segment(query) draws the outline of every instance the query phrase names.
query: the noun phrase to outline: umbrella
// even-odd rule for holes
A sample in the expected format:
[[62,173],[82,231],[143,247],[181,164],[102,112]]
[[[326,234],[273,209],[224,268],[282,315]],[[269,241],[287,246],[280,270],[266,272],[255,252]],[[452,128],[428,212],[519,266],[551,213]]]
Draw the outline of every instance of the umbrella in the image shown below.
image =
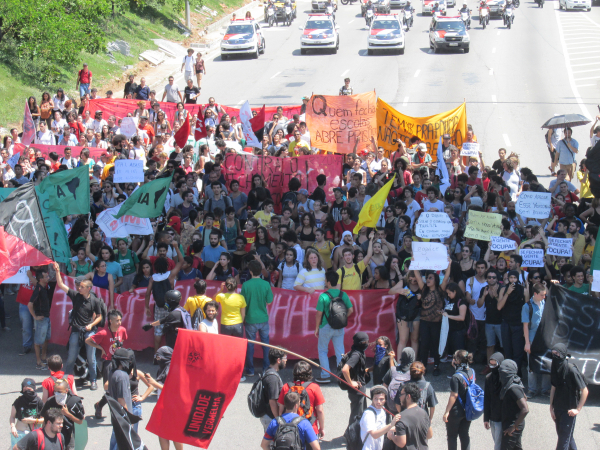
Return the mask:
[[541,128],[553,129],[560,128],[580,126],[585,125],[591,122],[587,117],[580,114],[566,114],[562,115],[558,115],[553,117],[544,123]]

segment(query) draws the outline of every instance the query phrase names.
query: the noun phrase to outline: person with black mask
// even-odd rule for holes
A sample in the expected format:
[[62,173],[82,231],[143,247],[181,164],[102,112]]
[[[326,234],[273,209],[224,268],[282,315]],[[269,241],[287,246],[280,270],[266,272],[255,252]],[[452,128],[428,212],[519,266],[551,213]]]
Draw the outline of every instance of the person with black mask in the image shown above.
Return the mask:
[[27,434],[31,432],[37,425],[43,423],[43,419],[39,418],[43,407],[43,403],[36,392],[36,384],[34,380],[30,378],[25,378],[22,383],[21,395],[16,399],[12,405],[10,419],[11,445],[11,450],[17,442]]
[[[355,388],[364,393],[366,392],[366,386],[369,382],[371,377],[366,371],[366,360],[365,351],[368,347],[368,335],[364,332],[357,332],[353,337],[353,344],[350,351],[347,355],[347,359],[341,371],[345,380]],[[348,388],[348,396],[351,403],[349,425],[353,422],[356,416],[362,416],[363,413],[367,406],[366,397],[352,389]]]
[[508,275],[508,285],[502,288],[498,297],[497,308],[502,314],[502,321],[501,330],[505,359],[511,359],[517,363],[518,369],[518,375],[521,376],[521,362],[523,358],[525,345],[525,340],[521,318],[521,312],[527,298],[529,299],[528,289],[519,283],[519,274],[516,270],[511,270]]
[[494,450],[501,450],[501,446],[503,430],[501,421],[502,405],[502,401],[500,397],[501,386],[499,372],[499,367],[505,359],[501,352],[491,354],[488,365],[490,371],[486,376],[485,382],[484,401],[484,412],[483,416],[484,426],[487,430],[491,429],[492,436],[494,443]]
[[[132,350],[128,349],[120,348],[115,351],[112,360],[112,373],[110,377],[108,395],[119,402],[120,405],[133,414],[132,391],[131,393],[130,379],[137,374],[137,370],[135,366],[135,356]],[[110,450],[117,450],[118,448],[114,430],[110,442]]]
[[473,355],[465,350],[457,350],[453,355],[452,365],[456,370],[450,380],[450,388],[451,392],[443,419],[446,424],[448,449],[453,450],[457,450],[457,438],[460,438],[461,446],[462,450],[470,450],[470,442],[469,429],[472,422],[466,419],[465,409],[468,384],[475,381],[475,372],[469,366],[473,361]]
[[148,331],[153,327],[164,326],[165,342],[168,347],[174,348],[178,333],[179,328],[187,329],[184,320],[184,314],[190,315],[180,305],[182,297],[180,292],[176,290],[169,290],[165,295],[164,299],[166,306],[168,309],[168,314],[164,317],[149,324],[145,324],[142,328],[144,331]]
[[521,442],[523,430],[525,425],[524,419],[528,412],[527,398],[525,394],[525,388],[520,378],[517,374],[518,369],[515,361],[506,358],[500,365],[499,370],[499,377],[501,385],[500,398],[502,400],[501,417],[503,430],[501,445],[501,450],[523,449]]
[[569,357],[567,348],[565,344],[556,344],[552,349],[551,377],[550,408],[550,414],[555,423],[558,438],[557,445],[557,449],[577,449],[573,435],[577,415],[582,409],[586,401],[588,394],[588,389],[584,378],[576,365],[568,363],[567,358]]

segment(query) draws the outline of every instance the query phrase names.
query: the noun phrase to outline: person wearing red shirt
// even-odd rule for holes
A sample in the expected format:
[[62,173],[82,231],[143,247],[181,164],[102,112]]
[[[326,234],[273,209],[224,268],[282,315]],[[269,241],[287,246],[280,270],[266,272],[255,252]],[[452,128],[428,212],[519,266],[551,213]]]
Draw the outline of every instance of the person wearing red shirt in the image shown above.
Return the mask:
[[[311,422],[315,433],[320,439],[325,435],[324,424],[325,426],[324,407],[325,400],[319,385],[312,381],[312,368],[306,361],[300,361],[295,364],[293,371],[293,378],[294,382],[284,384],[280,392],[278,400],[279,415],[283,414],[284,410],[284,397],[291,389],[297,392],[301,397],[298,415],[305,417]],[[311,411],[301,411],[303,404],[302,399],[303,395],[299,391],[305,390],[309,397]]]
[[481,178],[478,178],[479,168],[476,166],[470,166],[468,169],[468,178],[467,183],[466,181],[467,186],[481,185],[483,187]]
[[505,218],[503,218],[501,223],[503,228],[502,231],[501,236],[507,239],[508,239],[512,240],[516,242],[518,247],[521,243],[521,242],[520,238],[511,230],[511,224],[509,220]]
[[246,239],[247,243],[245,247],[245,251],[247,252],[251,251],[252,247],[256,239],[257,229],[259,224],[257,220],[251,217],[246,223],[246,229],[243,235]]
[[150,125],[148,123],[148,117],[145,112],[140,118],[140,123],[139,121],[138,129],[139,129],[145,132],[148,136],[149,142],[148,142],[144,139],[146,145],[151,144],[154,140],[155,135],[154,128]]
[[351,220],[351,215],[352,213],[350,207],[342,207],[340,211],[341,215],[341,220],[335,223],[334,228],[335,235],[334,236],[334,240],[336,244],[339,244],[342,235],[346,230],[354,234],[353,231],[356,225],[356,222]]
[[428,198],[427,193],[427,189],[432,186],[432,181],[428,179],[424,179],[422,183],[422,189],[416,193],[414,199],[418,202],[421,207],[422,209],[423,207],[423,201],[427,199]]
[[[63,362],[60,355],[51,355],[47,360],[47,364],[50,371],[50,377],[46,378],[42,383],[43,391],[42,401],[45,403],[48,399],[54,395],[54,385],[56,380],[64,378],[65,374],[63,370]],[[77,396],[77,390],[74,381],[73,375],[68,375],[66,378],[72,394]]]
[[78,77],[76,85],[76,89],[79,89],[80,97],[83,98],[86,94],[90,94],[90,86],[92,82],[92,73],[88,69],[87,63],[83,63],[83,69],[78,72]]

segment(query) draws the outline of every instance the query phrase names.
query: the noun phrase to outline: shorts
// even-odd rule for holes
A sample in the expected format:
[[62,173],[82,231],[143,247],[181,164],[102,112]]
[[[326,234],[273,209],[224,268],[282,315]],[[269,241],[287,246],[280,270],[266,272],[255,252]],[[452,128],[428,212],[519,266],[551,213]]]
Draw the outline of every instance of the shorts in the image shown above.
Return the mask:
[[187,69],[184,73],[184,78],[186,82],[189,80],[193,80],[193,71],[187,71]]
[[[487,347],[493,347],[497,343],[502,347],[501,324],[491,324],[485,323],[485,331],[487,343]],[[497,336],[498,340],[495,340]]]
[[34,344],[39,346],[44,344],[45,342],[50,340],[51,336],[51,325],[50,318],[45,317],[40,320],[35,320],[35,325]]
[[110,369],[112,361],[110,360],[104,360],[103,358],[102,362],[101,371],[104,382],[108,382],[110,375]]
[[[155,321],[160,320],[166,317],[169,313],[167,309],[163,307],[162,308],[155,305],[154,308],[154,319]],[[154,335],[157,336],[163,336],[163,333],[164,325],[159,325],[155,327],[154,328]]]

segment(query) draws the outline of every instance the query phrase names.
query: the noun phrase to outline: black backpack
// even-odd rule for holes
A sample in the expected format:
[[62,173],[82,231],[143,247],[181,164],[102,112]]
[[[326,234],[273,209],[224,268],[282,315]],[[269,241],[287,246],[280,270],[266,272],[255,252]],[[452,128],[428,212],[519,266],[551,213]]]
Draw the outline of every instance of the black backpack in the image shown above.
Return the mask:
[[330,315],[326,316],[327,321],[332,329],[341,329],[346,327],[348,323],[348,309],[342,297],[342,292],[340,289],[340,295],[334,298],[329,292],[324,292],[330,299],[330,303],[329,314]]
[[102,317],[100,321],[97,326],[99,328],[104,328],[106,325],[106,323],[108,312],[106,304],[103,300],[99,298],[92,293],[93,297],[92,296],[92,301],[93,303],[95,301],[99,303],[101,311]]
[[299,432],[298,425],[302,420],[307,420],[302,417],[297,417],[288,423],[280,416],[276,418],[278,425],[271,449],[276,450],[303,450],[303,447]]
[[269,403],[264,401],[264,385],[263,381],[267,376],[272,375],[277,375],[276,371],[267,373],[265,372],[255,381],[247,398],[249,410],[254,417],[260,418],[264,416],[268,412],[269,408]]
[[[341,360],[337,367],[337,376],[343,380],[345,380],[344,376],[342,372],[342,369],[346,364],[350,356],[351,352],[351,351],[343,355]],[[342,390],[346,391],[350,389],[348,385],[342,381],[338,381],[339,386]]]
[[282,208],[288,206],[287,204],[290,200],[293,203],[294,207],[298,204],[297,195],[297,191],[287,191],[282,197],[281,202]]
[[204,312],[203,312],[202,308],[197,308],[194,313],[194,314],[191,319],[192,327],[193,330],[199,330],[200,324],[205,318]]
[[[355,381],[357,380],[351,377],[357,373],[364,373],[364,380],[363,384],[366,385],[370,381],[371,377],[370,373],[365,373],[364,355],[360,360],[358,365],[354,368],[350,368],[350,377]],[[345,380],[344,376],[342,372],[342,368],[346,365],[353,351],[358,351],[356,350],[352,350],[347,353],[343,355],[341,360],[337,367],[337,376],[343,380]],[[350,390],[350,387],[344,382],[338,380],[339,387],[345,391]]]
[[[360,427],[360,423],[363,415],[356,415],[353,420],[348,426],[343,435],[347,443],[346,450],[363,450],[364,442],[361,438]],[[372,407],[368,407],[363,414],[369,411],[376,415],[376,413]]]

